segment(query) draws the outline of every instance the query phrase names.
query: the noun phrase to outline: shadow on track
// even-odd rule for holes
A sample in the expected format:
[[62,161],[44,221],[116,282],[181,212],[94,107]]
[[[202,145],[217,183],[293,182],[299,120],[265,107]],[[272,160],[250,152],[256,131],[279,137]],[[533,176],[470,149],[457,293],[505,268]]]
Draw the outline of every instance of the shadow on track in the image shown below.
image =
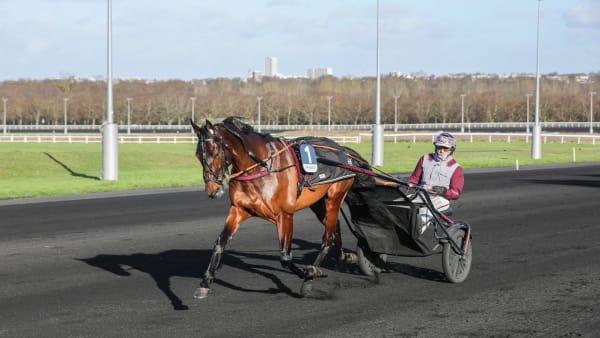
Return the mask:
[[[210,260],[213,250],[168,250],[154,254],[140,253],[124,255],[100,254],[90,258],[76,259],[87,264],[107,271],[119,276],[131,276],[130,270],[135,270],[146,273],[152,277],[158,287],[170,301],[175,311],[188,309],[179,296],[175,294],[171,288],[170,281],[171,277],[186,277],[200,279],[204,271],[203,265]],[[234,290],[245,292],[253,292],[271,294],[285,293],[295,298],[301,298],[300,294],[294,292],[277,277],[278,273],[291,273],[287,270],[279,267],[279,257],[276,251],[252,252],[244,252],[232,250],[226,250],[222,260],[222,264],[261,276],[273,282],[274,286],[266,289],[250,289],[217,279],[215,283]],[[302,261],[309,260],[310,256],[318,254],[319,245],[300,240],[294,240],[295,249],[313,251],[302,257]],[[251,259],[272,262],[272,264],[256,264],[246,263]],[[326,260],[325,268],[333,268],[332,260]]]
[[[130,271],[135,270],[148,274],[155,281],[156,285],[169,300],[175,310],[185,310],[189,309],[178,295],[173,292],[170,281],[171,277],[184,277],[200,279],[204,271],[206,262],[210,260],[213,250],[169,250],[153,254],[137,253],[125,255],[100,254],[90,258],[82,258],[77,260],[120,276],[126,277],[131,275]],[[237,291],[270,294],[286,294],[294,298],[301,298],[300,294],[291,290],[277,275],[281,273],[290,274],[288,270],[279,267],[279,257],[277,251],[243,251],[227,250],[222,258],[221,264],[264,277],[273,283],[273,287],[252,289],[219,279],[215,280],[218,285]],[[407,264],[388,262],[386,272],[398,272],[412,277],[436,281],[445,281],[444,275],[440,272]],[[317,254],[321,245],[294,238],[294,250],[306,252],[299,259],[299,263],[313,261]],[[327,269],[355,275],[362,274],[356,265],[348,266],[338,265],[337,261],[329,255],[324,261],[322,266]],[[265,265],[248,263],[249,260],[265,261]]]

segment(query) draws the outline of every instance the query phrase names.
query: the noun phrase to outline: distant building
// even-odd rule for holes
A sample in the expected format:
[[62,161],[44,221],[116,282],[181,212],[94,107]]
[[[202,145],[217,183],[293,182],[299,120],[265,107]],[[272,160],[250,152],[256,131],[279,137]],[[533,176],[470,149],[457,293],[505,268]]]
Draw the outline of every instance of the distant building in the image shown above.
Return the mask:
[[260,82],[261,81],[263,76],[264,76],[263,72],[258,70],[249,70],[248,74],[247,79]]
[[265,69],[264,74],[265,76],[274,77],[278,76],[278,59],[275,57],[267,57],[265,60]]
[[333,71],[331,67],[327,67],[323,68],[311,68],[307,70],[307,77],[312,79],[316,79],[327,75],[333,75]]

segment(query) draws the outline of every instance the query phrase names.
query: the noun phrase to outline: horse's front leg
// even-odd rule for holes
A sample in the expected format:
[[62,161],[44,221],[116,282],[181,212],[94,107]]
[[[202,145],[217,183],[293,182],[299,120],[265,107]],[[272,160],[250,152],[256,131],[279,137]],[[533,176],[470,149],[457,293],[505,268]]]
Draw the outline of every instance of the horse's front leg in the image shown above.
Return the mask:
[[248,219],[251,215],[242,209],[237,207],[231,206],[224,228],[216,240],[210,262],[201,282],[199,287],[194,291],[193,296],[194,298],[199,299],[206,298],[210,290],[210,286],[214,279],[216,270],[220,267],[220,263],[223,251],[228,243],[237,231],[240,225],[244,220]]

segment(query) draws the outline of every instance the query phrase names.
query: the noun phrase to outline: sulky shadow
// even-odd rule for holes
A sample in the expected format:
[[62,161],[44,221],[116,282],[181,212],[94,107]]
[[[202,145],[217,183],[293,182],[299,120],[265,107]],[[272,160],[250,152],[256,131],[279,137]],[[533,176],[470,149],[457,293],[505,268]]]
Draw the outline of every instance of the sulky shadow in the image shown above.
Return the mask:
[[100,180],[100,178],[96,176],[91,176],[84,174],[75,172],[65,164],[54,157],[50,154],[46,152],[44,152],[45,155],[53,161],[62,167],[69,172],[72,176],[90,179],[96,180]]
[[438,271],[431,269],[412,265],[403,263],[388,262],[384,271],[389,272],[401,273],[415,278],[432,281],[444,283],[449,283],[445,276],[443,272]]

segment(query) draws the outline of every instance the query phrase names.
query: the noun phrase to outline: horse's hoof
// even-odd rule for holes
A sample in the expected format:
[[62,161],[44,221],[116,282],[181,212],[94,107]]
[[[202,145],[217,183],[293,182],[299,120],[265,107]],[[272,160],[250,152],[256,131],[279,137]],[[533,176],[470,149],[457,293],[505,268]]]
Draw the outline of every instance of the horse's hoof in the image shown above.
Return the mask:
[[311,279],[306,279],[302,284],[300,292],[301,296],[304,297],[310,296],[311,293],[313,289],[313,280]]
[[207,297],[211,289],[203,287],[200,287],[196,289],[193,294],[193,298],[198,299],[203,299]]
[[354,253],[345,253],[343,261],[346,264],[356,264],[358,261],[358,256]]
[[311,265],[310,266],[306,266],[305,273],[305,279],[320,278],[324,278],[328,276],[322,272],[322,270],[315,266]]

